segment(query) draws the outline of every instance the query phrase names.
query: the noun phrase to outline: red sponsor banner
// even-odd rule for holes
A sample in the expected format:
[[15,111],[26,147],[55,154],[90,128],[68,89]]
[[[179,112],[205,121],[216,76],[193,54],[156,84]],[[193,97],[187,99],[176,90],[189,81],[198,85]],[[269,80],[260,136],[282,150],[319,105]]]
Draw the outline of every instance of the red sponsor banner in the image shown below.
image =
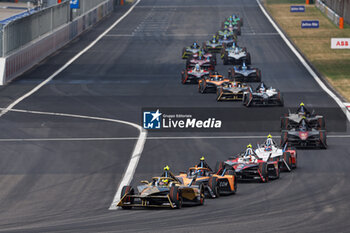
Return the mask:
[[334,49],[350,49],[350,38],[332,38],[331,41],[331,48]]

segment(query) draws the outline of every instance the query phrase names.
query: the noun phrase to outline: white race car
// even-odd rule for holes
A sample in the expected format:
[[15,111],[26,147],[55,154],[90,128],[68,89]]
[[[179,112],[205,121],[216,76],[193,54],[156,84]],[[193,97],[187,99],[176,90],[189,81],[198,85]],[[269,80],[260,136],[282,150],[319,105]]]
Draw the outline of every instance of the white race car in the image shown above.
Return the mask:
[[252,88],[250,87],[247,92],[244,93],[243,99],[243,103],[246,107],[255,106],[283,106],[284,104],[283,98],[279,90],[271,87],[267,87],[264,83],[261,83],[257,88],[255,92],[254,92]]
[[280,168],[284,168],[284,170],[289,171],[293,170],[292,169],[297,167],[297,153],[295,149],[286,147],[282,148],[278,147],[276,143],[272,140],[271,136],[269,134],[269,136],[265,143],[260,145],[258,143],[258,146],[256,150],[255,149],[255,153],[258,157],[260,159],[266,162],[278,161],[280,166]]

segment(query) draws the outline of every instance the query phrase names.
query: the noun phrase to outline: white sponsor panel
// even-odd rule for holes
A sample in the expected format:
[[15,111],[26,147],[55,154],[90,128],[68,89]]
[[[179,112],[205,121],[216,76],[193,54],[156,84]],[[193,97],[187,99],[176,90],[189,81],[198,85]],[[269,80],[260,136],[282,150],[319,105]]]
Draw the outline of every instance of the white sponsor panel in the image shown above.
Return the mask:
[[331,41],[331,48],[334,49],[350,49],[350,38],[332,38]]

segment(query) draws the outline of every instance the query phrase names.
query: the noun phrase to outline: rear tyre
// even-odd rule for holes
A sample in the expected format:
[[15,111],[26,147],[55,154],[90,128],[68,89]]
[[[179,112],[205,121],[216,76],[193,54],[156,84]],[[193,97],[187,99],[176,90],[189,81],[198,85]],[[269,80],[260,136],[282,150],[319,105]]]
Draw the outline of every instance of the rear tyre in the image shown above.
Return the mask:
[[267,183],[269,179],[267,167],[267,163],[260,163],[259,166],[260,175],[261,175],[263,179],[262,178],[261,182],[266,183]]
[[246,54],[246,61],[247,65],[251,65],[251,56],[249,52]]
[[325,128],[325,122],[323,118],[319,118],[318,121],[318,126],[319,130],[324,130]]
[[281,144],[280,142],[281,147],[285,147],[284,146],[288,141],[288,132],[282,132],[281,139]]
[[216,174],[221,170],[224,168],[225,164],[223,161],[217,161],[216,164],[215,168],[215,172]]
[[170,191],[169,196],[171,201],[175,204],[175,208],[180,209],[182,207],[182,203],[183,203],[181,194],[179,188],[177,186],[173,185],[170,189]]
[[214,194],[216,198],[220,197],[219,187],[217,185],[217,177],[210,177],[209,182],[208,180],[208,185]]
[[[127,194],[134,195],[134,189],[130,186],[124,186],[122,189],[121,195],[120,198],[122,198]],[[131,197],[127,197],[125,200],[125,202],[129,202],[131,204],[135,203],[134,202],[134,198]],[[122,209],[130,209],[133,207],[129,206],[122,206]]]
[[199,83],[199,89],[198,87],[199,93],[204,94],[205,93],[205,89],[204,82],[206,81],[203,81]]
[[327,145],[326,134],[325,132],[320,132],[320,145],[321,149],[327,149]]
[[283,154],[283,158],[286,164],[287,164],[289,168],[290,169],[286,168],[287,169],[285,170],[290,172],[292,168],[293,164],[292,163],[292,157],[290,153],[291,152],[286,152]]
[[204,185],[202,182],[199,187],[200,192],[199,205],[203,205],[205,201],[205,190]]

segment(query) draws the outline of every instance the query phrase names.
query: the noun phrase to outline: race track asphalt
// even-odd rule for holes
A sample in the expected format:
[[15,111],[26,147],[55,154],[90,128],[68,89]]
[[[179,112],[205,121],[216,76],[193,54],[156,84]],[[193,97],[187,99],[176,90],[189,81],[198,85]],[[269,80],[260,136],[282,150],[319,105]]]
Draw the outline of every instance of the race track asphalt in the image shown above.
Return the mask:
[[[237,194],[216,199],[207,199],[204,206],[183,208],[179,210],[158,209],[108,210],[130,158],[139,130],[123,124],[97,120],[16,112],[9,112],[0,118],[0,232],[331,232],[348,232],[350,225],[350,182],[349,137],[329,138],[327,150],[298,150],[298,168],[290,173],[283,173],[280,179],[266,183],[239,183]],[[142,0],[129,15],[92,48],[40,90],[19,104],[14,108],[36,111],[74,114],[122,120],[140,124],[141,107],[206,107],[243,108],[242,103],[223,102],[217,103],[214,95],[200,95],[194,85],[181,85],[180,72],[184,67],[184,61],[180,59],[181,49],[195,41],[201,42],[210,38],[218,29],[223,19],[230,14],[238,12],[245,20],[239,43],[247,48],[252,55],[252,64],[262,70],[264,82],[281,90],[284,94],[286,107],[295,107],[302,101],[313,107],[337,107],[336,103],[318,85],[286,45],[263,14],[255,0]],[[260,139],[254,137],[250,139],[195,138],[187,139],[151,139],[158,136],[194,136],[189,133],[156,133],[150,133],[131,185],[137,185],[139,181],[159,175],[165,165],[169,165],[174,173],[186,170],[204,156],[210,165],[244,149],[248,143],[256,144]],[[118,7],[112,15],[7,86],[0,88],[0,107],[5,107],[49,76],[69,59],[86,46],[121,16],[129,7]],[[265,135],[269,132],[236,132],[228,135]],[[219,60],[218,70],[226,75],[227,69]],[[133,137],[127,140],[115,140],[123,137]],[[209,134],[196,133],[201,136]]]

